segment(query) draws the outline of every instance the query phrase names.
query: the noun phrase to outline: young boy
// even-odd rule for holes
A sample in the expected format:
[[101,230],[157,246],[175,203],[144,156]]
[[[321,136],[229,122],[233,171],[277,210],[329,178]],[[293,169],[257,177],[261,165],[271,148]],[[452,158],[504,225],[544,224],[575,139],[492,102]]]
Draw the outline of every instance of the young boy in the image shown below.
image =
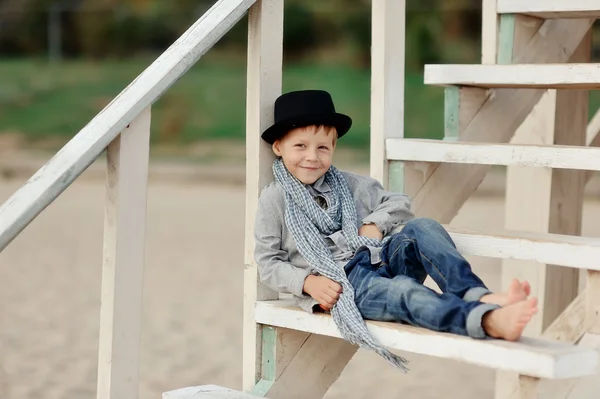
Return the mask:
[[[275,103],[275,123],[260,136],[270,144],[277,158],[273,165],[275,181],[261,191],[255,226],[255,257],[262,282],[280,292],[293,294],[296,303],[308,312],[322,309],[330,311],[343,337],[349,341],[374,350],[396,365],[404,369],[405,360],[390,353],[375,341],[366,328],[363,319],[403,322],[437,331],[453,333],[478,338],[490,337],[518,341],[526,325],[537,311],[537,299],[529,298],[530,284],[515,279],[506,293],[497,294],[490,292],[455,248],[453,241],[441,225],[433,220],[413,217],[408,196],[386,191],[375,179],[339,171],[331,164],[337,140],[347,133],[352,123],[348,116],[337,113],[330,95],[323,91],[311,90],[283,94]],[[428,274],[442,290],[441,295],[422,284]]]

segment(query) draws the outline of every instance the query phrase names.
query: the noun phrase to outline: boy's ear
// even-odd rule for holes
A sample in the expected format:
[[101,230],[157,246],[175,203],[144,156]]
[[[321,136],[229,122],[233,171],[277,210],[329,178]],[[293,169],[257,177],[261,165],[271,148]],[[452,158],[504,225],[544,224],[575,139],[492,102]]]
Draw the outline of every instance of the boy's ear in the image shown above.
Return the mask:
[[278,156],[280,156],[282,155],[281,150],[281,145],[280,140],[276,140],[272,145],[272,149],[274,153]]

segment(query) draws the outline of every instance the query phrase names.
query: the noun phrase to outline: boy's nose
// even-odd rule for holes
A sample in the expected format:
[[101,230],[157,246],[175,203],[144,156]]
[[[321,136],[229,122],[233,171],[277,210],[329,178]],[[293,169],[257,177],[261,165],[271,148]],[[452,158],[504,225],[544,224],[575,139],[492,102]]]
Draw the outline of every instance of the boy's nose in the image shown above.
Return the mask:
[[308,151],[307,151],[306,155],[306,159],[309,160],[317,160],[317,156],[316,151],[312,150]]

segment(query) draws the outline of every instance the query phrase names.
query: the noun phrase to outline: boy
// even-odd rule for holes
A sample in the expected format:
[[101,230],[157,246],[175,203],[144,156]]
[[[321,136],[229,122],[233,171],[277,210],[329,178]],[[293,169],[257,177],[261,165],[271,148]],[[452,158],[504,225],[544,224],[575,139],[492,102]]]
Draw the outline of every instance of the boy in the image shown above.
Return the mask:
[[[385,191],[375,179],[338,171],[331,163],[337,140],[347,133],[352,123],[348,116],[337,113],[330,95],[325,91],[310,90],[287,93],[278,98],[275,104],[275,123],[260,136],[270,144],[277,157],[273,165],[275,181],[261,191],[255,226],[255,257],[262,282],[280,292],[293,294],[297,304],[310,313],[320,308],[330,312],[343,337],[349,341],[374,350],[398,367],[405,369],[405,360],[390,353],[376,342],[367,330],[363,319],[403,322],[441,332],[447,332],[478,338],[492,337],[518,341],[526,325],[537,311],[537,299],[529,298],[530,284],[514,279],[507,293],[497,294],[490,292],[459,253],[449,235],[439,223],[429,219],[416,219],[410,210],[410,202],[407,196]],[[441,295],[422,284],[429,274],[441,289]],[[393,231],[402,226],[399,234]]]

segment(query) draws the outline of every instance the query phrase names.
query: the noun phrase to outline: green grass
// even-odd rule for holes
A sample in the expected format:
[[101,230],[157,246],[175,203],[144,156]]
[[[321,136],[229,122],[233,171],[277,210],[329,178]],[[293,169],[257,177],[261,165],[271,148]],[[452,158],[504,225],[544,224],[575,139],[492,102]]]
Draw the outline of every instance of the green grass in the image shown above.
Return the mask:
[[[0,62],[0,132],[18,132],[33,141],[51,138],[69,139],[87,123],[113,98],[150,64],[151,59],[98,62],[70,61],[54,67],[41,60],[5,60]],[[164,142],[185,144],[193,141],[214,139],[243,140],[245,133],[246,70],[244,65],[201,60],[153,106],[152,134],[154,143]],[[353,130],[339,145],[364,149],[369,143],[370,72],[342,66],[317,66],[293,65],[284,68],[283,91],[312,88],[322,88],[331,91],[339,112],[348,113],[354,120]],[[408,73],[406,85],[406,135],[412,137],[441,137],[443,133],[443,89],[423,86],[422,76]]]
[[[31,141],[65,141],[74,135],[141,72],[151,63],[151,59],[95,63],[82,61],[69,61],[54,67],[42,60],[4,60],[0,62],[0,132],[20,133]],[[245,105],[246,77],[245,66],[238,62],[224,62],[208,58],[199,62],[153,106],[152,133],[153,144],[164,143],[186,146],[190,142],[219,139],[243,141],[245,134]],[[350,134],[340,141],[340,146],[366,150],[369,144],[370,72],[342,66],[321,66],[291,65],[284,68],[283,91],[316,88],[328,89],[333,95],[338,111],[349,114],[355,120]],[[443,137],[443,88],[424,86],[422,75],[408,72],[406,78],[405,133],[407,137],[438,138]],[[600,97],[597,92],[592,92],[591,115],[600,107]]]

